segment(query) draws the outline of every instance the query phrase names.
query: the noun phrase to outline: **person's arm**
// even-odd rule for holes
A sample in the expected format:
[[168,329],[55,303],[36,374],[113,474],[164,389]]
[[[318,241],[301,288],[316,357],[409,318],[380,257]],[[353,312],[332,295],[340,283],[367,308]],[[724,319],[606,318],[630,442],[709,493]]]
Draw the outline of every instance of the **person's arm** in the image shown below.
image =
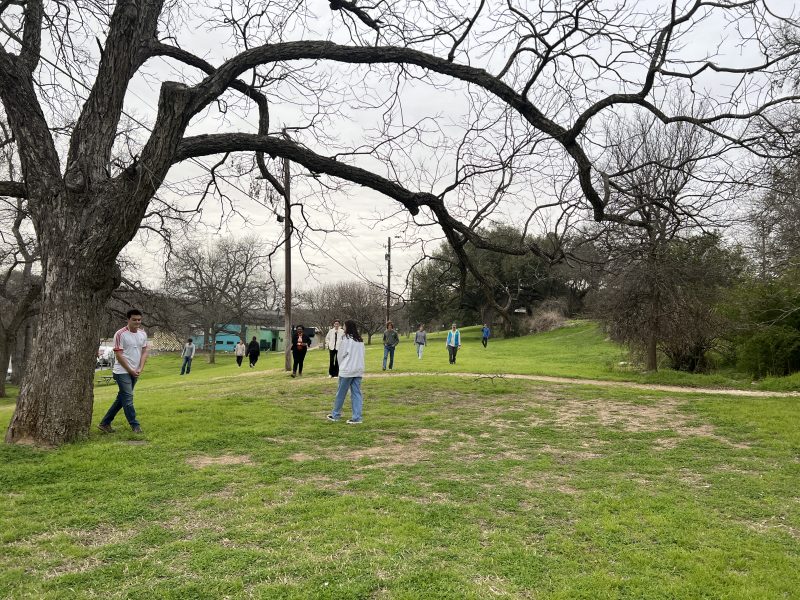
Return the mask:
[[149,346],[145,345],[142,350],[142,354],[139,366],[137,370],[137,378],[143,370],[148,357]]
[[196,349],[196,345],[192,344],[191,349],[192,347],[191,357],[189,357],[193,359],[195,355]]

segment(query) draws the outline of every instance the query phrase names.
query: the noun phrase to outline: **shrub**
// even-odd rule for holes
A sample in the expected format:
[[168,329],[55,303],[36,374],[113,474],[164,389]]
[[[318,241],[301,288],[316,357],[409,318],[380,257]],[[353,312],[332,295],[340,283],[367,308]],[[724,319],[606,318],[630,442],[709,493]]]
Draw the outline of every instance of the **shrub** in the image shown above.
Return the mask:
[[550,331],[564,326],[565,318],[561,312],[556,310],[537,310],[529,320],[528,325],[529,330],[533,333],[538,333]]
[[791,327],[770,325],[760,329],[741,344],[739,352],[739,368],[746,371],[759,378],[769,375],[784,376],[800,370],[800,331]]

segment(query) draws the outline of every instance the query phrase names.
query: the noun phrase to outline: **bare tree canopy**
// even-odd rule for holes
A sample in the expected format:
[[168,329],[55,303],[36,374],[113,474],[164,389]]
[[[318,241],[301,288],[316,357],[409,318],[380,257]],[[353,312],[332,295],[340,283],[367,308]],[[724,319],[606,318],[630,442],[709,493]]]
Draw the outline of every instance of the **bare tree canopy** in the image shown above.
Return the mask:
[[[338,178],[376,190],[389,198],[418,226],[438,225],[463,264],[480,282],[480,271],[471,269],[465,245],[516,254],[544,251],[524,242],[499,244],[480,235],[481,225],[497,218],[527,223],[546,206],[565,211],[561,198],[590,207],[595,219],[646,227],[636,215],[609,204],[613,176],[600,168],[603,123],[614,113],[645,110],[665,124],[688,123],[709,133],[715,154],[737,151],[764,153],[764,132],[778,136],[781,106],[798,98],[780,85],[798,52],[791,45],[775,52],[775,32],[797,29],[797,24],[766,0],[676,0],[670,3],[542,0],[524,5],[478,2],[466,11],[454,3],[335,1],[320,15],[302,1],[203,3],[121,0],[114,3],[21,1],[0,3],[0,96],[11,133],[3,143],[16,146],[21,177],[0,183],[0,194],[26,197],[41,251],[43,278],[40,330],[60,340],[59,347],[33,358],[6,439],[56,445],[86,436],[91,419],[93,354],[97,336],[96,316],[120,279],[114,260],[152,212],[172,165],[209,155],[256,152],[253,170],[283,193],[272,160],[280,156],[304,167],[323,188]],[[145,107],[135,101],[135,86],[156,81],[159,88],[157,108],[146,116],[137,116]],[[688,99],[677,113],[665,99],[681,92]],[[542,179],[559,191],[572,187],[581,194],[547,195]],[[427,116],[417,105],[436,103],[447,109]],[[206,60],[210,44],[223,50]]]

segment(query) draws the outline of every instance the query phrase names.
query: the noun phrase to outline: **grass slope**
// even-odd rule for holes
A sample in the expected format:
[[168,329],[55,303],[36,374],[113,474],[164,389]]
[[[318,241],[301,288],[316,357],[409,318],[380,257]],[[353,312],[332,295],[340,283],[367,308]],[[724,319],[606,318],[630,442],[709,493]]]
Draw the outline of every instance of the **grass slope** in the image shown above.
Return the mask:
[[[324,376],[327,353],[311,352],[306,377],[294,381],[277,369],[283,357],[267,355],[255,369],[238,369],[229,355],[213,366],[197,361],[191,376],[178,377],[179,359],[169,355],[153,358],[136,389],[136,406],[146,434],[142,439],[124,430],[121,413],[114,436],[93,431],[88,441],[55,450],[0,446],[0,598],[757,598],[796,597],[800,584],[800,417],[796,398],[727,398],[517,381],[411,377],[365,377],[365,425],[326,422],[336,383]],[[590,346],[591,328],[551,333],[550,338],[565,354],[528,352],[522,340],[492,341],[487,352],[467,335],[457,367],[459,371],[509,371],[553,367],[547,374],[591,376],[616,355],[588,352],[578,361],[565,348]],[[433,342],[420,362],[406,342],[398,349],[397,370],[448,369],[443,341]],[[115,385],[96,389],[95,424],[114,397]],[[13,404],[0,402],[0,427],[8,424]],[[368,351],[370,371],[380,371],[380,351]]]

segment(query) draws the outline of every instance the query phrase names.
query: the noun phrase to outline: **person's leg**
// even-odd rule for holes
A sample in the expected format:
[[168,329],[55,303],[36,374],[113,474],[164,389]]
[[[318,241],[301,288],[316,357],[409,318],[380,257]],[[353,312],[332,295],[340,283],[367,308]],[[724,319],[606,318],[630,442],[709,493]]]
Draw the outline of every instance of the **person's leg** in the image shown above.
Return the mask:
[[106,426],[110,425],[113,421],[117,413],[122,409],[124,395],[132,393],[132,388],[130,384],[130,376],[127,374],[123,375],[115,374],[111,374],[118,387],[118,393],[115,400],[105,415],[101,420],[100,424]]
[[388,368],[391,370],[393,368],[393,364],[395,351],[395,346],[391,346],[389,350],[389,363]]
[[356,421],[360,422],[362,419],[362,415],[363,399],[361,391],[361,385],[362,377],[353,377],[350,386],[352,410],[352,416],[351,421]]
[[185,373],[186,361],[186,357],[183,357],[182,365],[181,368],[180,375],[184,375]]
[[255,367],[260,355],[254,355],[251,359],[251,366],[254,367]]
[[452,358],[452,364],[456,364],[457,353],[458,351],[458,347],[453,347]]
[[134,429],[138,428],[140,425],[136,417],[136,413],[133,402],[134,396],[133,394],[134,388],[139,378],[133,377],[128,375],[131,383],[130,386],[130,392],[124,399],[123,397],[122,408],[130,426]]
[[338,377],[339,373],[338,352],[338,350],[334,351],[333,371],[333,375],[334,377]]
[[488,340],[489,339],[484,337],[483,339],[482,337],[482,344],[485,349],[487,346]]
[[303,350],[299,352],[298,361],[298,375],[302,375],[305,356],[306,356],[307,350]]
[[447,346],[449,358],[449,363],[452,364],[454,359],[453,356],[454,356],[453,351],[454,346]]
[[298,350],[294,349],[292,351],[293,364],[292,365],[292,375],[296,375],[297,371],[299,358],[299,354]]
[[236,356],[236,361],[239,368],[241,368],[243,356]]
[[192,358],[188,357],[186,359],[186,374],[189,374],[191,370]]
[[384,346],[384,353],[382,367],[383,370],[386,370],[387,364],[387,358],[389,351],[389,346],[385,345]]
[[340,377],[338,381],[338,387],[331,415],[332,419],[339,419],[341,416],[342,409],[347,391],[353,378],[344,377]]

